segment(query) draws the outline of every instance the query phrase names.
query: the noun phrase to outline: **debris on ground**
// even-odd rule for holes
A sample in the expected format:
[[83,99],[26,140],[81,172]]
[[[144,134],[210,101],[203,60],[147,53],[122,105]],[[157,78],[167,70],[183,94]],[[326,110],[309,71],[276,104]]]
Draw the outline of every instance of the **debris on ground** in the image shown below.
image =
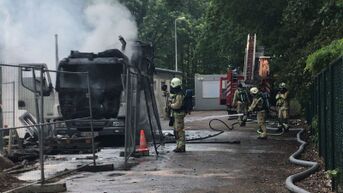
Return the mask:
[[332,189],[331,180],[330,178],[325,171],[325,165],[323,161],[319,156],[319,154],[317,150],[314,145],[311,142],[306,148],[305,152],[304,153],[301,157],[302,159],[307,160],[314,161],[318,163],[319,163],[320,167],[319,171],[311,175],[302,181],[301,181],[297,184],[302,187],[306,187],[307,190],[311,192],[332,193],[333,193]]
[[10,168],[14,166],[14,163],[10,160],[7,158],[0,155],[0,171],[2,171],[2,170]]
[[23,182],[18,179],[8,174],[7,174],[0,172],[0,189],[1,191],[5,191],[10,189],[14,187],[20,183]]
[[30,148],[28,147],[24,149],[23,148],[13,149],[11,153],[11,154],[8,155],[8,158],[14,162],[21,162],[25,160],[30,161],[34,161],[38,159],[39,157],[39,152],[37,148]]
[[23,161],[19,164],[14,165],[14,166],[3,170],[3,172],[7,173],[14,170],[20,169],[24,167],[29,163],[27,162],[29,161],[25,160]]

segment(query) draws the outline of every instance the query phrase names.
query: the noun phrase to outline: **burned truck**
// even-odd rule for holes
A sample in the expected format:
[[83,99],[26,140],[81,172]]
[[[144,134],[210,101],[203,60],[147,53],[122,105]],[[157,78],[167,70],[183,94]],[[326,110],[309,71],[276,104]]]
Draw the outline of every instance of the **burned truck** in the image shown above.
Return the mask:
[[[153,48],[151,44],[137,41],[131,45],[133,53],[130,59],[121,51],[117,49],[111,49],[97,54],[72,51],[69,57],[64,59],[59,63],[56,81],[56,90],[58,94],[60,110],[65,124],[56,125],[54,130],[56,135],[63,135],[87,137],[91,135],[90,115],[93,117],[93,127],[95,132],[95,136],[99,138],[108,136],[119,135],[124,135],[126,110],[125,97],[125,76],[126,70],[129,66],[133,67],[152,81],[154,68],[153,62]],[[122,50],[125,50],[126,41],[124,42]],[[87,94],[90,89],[90,96]],[[92,115],[90,113],[91,108]]]
[[[111,49],[97,54],[72,51],[69,57],[64,59],[59,63],[56,81],[56,90],[58,95],[60,111],[65,124],[58,124],[55,129],[55,134],[59,135],[80,136],[90,136],[91,125],[90,121],[91,115],[93,118],[93,126],[96,137],[116,135],[124,135],[125,114],[119,112],[123,103],[123,75],[126,67],[129,63],[127,56],[117,49]],[[88,92],[90,89],[90,96]]]

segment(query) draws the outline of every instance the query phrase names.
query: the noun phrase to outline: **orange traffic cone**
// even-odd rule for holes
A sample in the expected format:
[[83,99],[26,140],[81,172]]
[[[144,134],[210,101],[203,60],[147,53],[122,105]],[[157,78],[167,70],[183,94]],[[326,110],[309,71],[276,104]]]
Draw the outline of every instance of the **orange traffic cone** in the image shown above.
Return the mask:
[[149,148],[148,148],[145,136],[144,130],[142,128],[140,131],[140,143],[138,147],[137,146],[135,154],[138,155],[146,156],[149,155]]

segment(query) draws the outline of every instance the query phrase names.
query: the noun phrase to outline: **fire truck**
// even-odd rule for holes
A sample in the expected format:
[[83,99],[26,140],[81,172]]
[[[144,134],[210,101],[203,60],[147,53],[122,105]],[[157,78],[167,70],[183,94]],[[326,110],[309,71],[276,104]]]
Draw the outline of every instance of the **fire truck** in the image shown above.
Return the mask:
[[271,93],[270,79],[269,72],[269,56],[263,56],[263,49],[257,53],[256,48],[256,34],[252,35],[248,34],[246,47],[245,51],[245,55],[243,72],[240,72],[238,68],[230,67],[227,69],[227,73],[225,77],[220,77],[220,104],[227,106],[228,113],[235,112],[233,104],[233,100],[234,94],[240,82],[247,89],[253,86],[257,86],[265,92]]

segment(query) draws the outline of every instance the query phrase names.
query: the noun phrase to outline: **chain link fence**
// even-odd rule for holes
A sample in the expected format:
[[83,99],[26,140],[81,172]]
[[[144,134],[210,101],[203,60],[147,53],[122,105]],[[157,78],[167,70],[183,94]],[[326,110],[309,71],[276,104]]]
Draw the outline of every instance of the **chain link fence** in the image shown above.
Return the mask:
[[338,176],[333,178],[333,184],[338,192],[343,192],[343,119],[343,57],[340,57],[319,73],[314,79],[312,83],[312,90],[310,103],[307,110],[307,115],[308,121],[314,125],[318,125],[317,129],[318,129],[319,150],[320,156],[324,158],[326,170],[338,170]]
[[[89,153],[93,153],[92,159],[89,162],[93,161],[93,165],[96,164],[93,121],[92,108],[94,93],[90,85],[90,80],[88,72],[73,72],[49,71],[45,64],[21,64],[17,65],[7,64],[0,64],[1,73],[1,113],[0,118],[2,123],[0,126],[0,147],[1,153],[14,161],[20,162],[24,160],[34,160],[39,158],[40,168],[39,166],[40,177],[36,175],[30,177],[29,180],[37,179],[43,183],[47,177],[51,177],[57,173],[63,171],[65,162],[55,162],[60,165],[53,170],[44,171],[47,155],[59,153],[62,148],[69,146],[71,151],[74,149],[77,153],[81,150],[75,145],[82,144],[87,144],[83,146]],[[69,125],[75,123],[82,123],[88,125],[90,136],[79,136],[68,133],[59,134],[55,131],[62,130],[66,131]],[[65,99],[64,104],[64,112],[67,118],[61,116],[58,97]],[[57,82],[58,89],[54,89],[50,74],[60,77],[63,79]],[[74,87],[70,83],[76,84],[78,89],[68,93],[68,89]],[[68,169],[73,169],[71,165]],[[75,107],[79,105],[80,108]],[[51,166],[51,159],[49,165]]]

